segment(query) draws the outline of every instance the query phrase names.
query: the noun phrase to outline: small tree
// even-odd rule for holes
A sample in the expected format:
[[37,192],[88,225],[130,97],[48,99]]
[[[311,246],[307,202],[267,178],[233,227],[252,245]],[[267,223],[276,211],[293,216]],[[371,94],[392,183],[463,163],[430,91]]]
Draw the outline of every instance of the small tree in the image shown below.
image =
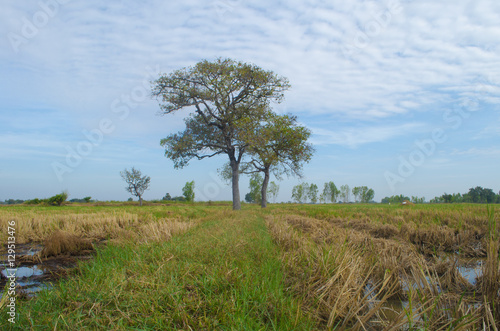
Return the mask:
[[301,184],[294,186],[292,192],[292,199],[293,199],[298,203],[302,203],[306,202],[308,194],[309,194],[309,184],[307,183],[301,183]]
[[194,190],[195,186],[195,182],[193,181],[189,182],[187,182],[182,190],[183,192],[183,194],[187,202],[194,202],[195,194]]
[[63,192],[47,199],[47,203],[50,205],[56,206],[60,206],[66,201],[68,197],[68,193],[67,192]]
[[277,184],[273,181],[272,180],[269,184],[268,189],[268,193],[272,198],[274,204],[275,202],[279,192],[279,185]]
[[359,202],[361,198],[362,188],[363,187],[354,187],[352,190],[352,195],[353,193],[355,203]]
[[127,191],[133,195],[139,197],[140,206],[142,206],[142,196],[145,190],[149,189],[150,181],[150,176],[142,176],[141,172],[133,167],[130,172],[126,169],[120,173],[121,177],[125,180],[128,185],[126,188]]
[[170,201],[172,198],[170,194],[169,193],[165,193],[167,194],[161,199],[165,201]]
[[333,203],[335,203],[340,192],[339,191],[333,181],[331,181],[329,182],[324,184],[324,187],[322,195],[324,196],[324,198],[325,202],[329,200]]
[[315,204],[317,202],[318,186],[315,184],[311,184],[309,187],[308,194],[307,194],[311,202],[311,203]]
[[297,203],[302,203],[304,193],[303,191],[303,187],[300,183],[299,185],[294,186],[292,190],[292,199]]
[[262,198],[261,189],[263,178],[259,173],[253,173],[250,178],[249,185],[250,192],[249,192],[251,200],[254,203],[261,203]]
[[254,202],[253,197],[251,193],[250,192],[246,194],[245,197],[245,202],[250,203],[255,203],[255,200]]
[[346,184],[347,185],[342,185],[340,188],[340,196],[342,199],[344,203],[348,203],[350,200],[350,189],[348,185]]
[[324,192],[322,192],[319,196],[319,203],[322,204],[326,202],[326,200]]
[[360,195],[361,197],[361,202],[364,203],[368,203],[373,200],[374,196],[374,190],[365,186],[362,186]]

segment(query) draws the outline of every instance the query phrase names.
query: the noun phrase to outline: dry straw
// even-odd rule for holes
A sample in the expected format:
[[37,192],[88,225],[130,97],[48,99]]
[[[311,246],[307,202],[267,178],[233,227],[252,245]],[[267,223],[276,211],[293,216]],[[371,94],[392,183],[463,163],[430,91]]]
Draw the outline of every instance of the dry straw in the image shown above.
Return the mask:
[[[286,269],[287,283],[291,291],[301,298],[305,310],[313,314],[328,328],[362,330],[398,330],[402,329],[455,330],[481,330],[483,324],[492,326],[498,305],[493,306],[476,299],[477,289],[459,274],[456,262],[436,263],[422,254],[421,246],[413,242],[417,236],[426,246],[442,240],[441,246],[452,247],[457,243],[457,236],[448,229],[431,226],[421,233],[415,223],[404,224],[371,222],[366,216],[358,215],[359,219],[334,217],[319,219],[301,216],[275,214],[267,218],[267,225],[275,241],[282,249],[282,256]],[[434,235],[431,230],[439,230]]]

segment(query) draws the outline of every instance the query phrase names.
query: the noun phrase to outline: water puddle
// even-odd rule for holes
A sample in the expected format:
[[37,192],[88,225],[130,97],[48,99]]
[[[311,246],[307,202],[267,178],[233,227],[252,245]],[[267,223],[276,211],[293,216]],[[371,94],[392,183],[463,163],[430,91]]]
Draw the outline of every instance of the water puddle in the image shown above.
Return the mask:
[[[468,259],[460,258],[452,254],[442,255],[436,260],[429,261],[429,271],[431,275],[423,275],[418,279],[411,277],[405,278],[400,280],[401,289],[406,295],[401,299],[390,299],[380,304],[381,308],[374,319],[369,322],[373,324],[373,329],[381,329],[375,325],[388,325],[393,321],[398,321],[399,329],[406,330],[412,329],[411,325],[422,323],[421,316],[422,309],[429,309],[421,305],[418,300],[412,304],[407,298],[411,292],[427,292],[434,293],[430,296],[442,294],[449,291],[465,291],[461,293],[471,293],[477,285],[478,278],[482,275],[484,264],[484,260],[480,258],[472,258]],[[374,301],[369,305],[372,307],[378,302],[372,284],[368,283],[365,287],[364,293],[367,299]],[[474,309],[478,308],[479,303],[472,300],[466,303],[467,306]],[[445,301],[439,306],[441,310],[451,311],[452,306],[448,307]],[[443,319],[452,318],[451,314],[443,314]],[[439,281],[435,281],[435,276],[439,276]],[[437,271],[436,266],[438,266],[440,271]]]
[[1,274],[6,278],[11,275],[15,275],[16,278],[19,279],[27,278],[35,276],[39,276],[43,274],[44,272],[43,270],[39,269],[38,265],[36,265],[32,267],[20,267],[16,269],[5,269],[1,271]]
[[484,259],[480,258],[461,258],[456,255],[452,254],[446,254],[438,257],[438,261],[449,263],[457,268],[458,273],[468,281],[471,285],[475,286],[477,282],[477,278],[481,276],[483,269]]
[[470,284],[475,285],[476,285],[477,281],[477,278],[481,276],[482,274],[482,270],[484,261],[482,260],[472,260],[458,266],[458,272],[466,279],[467,279]]
[[[37,254],[44,248],[40,245],[27,245],[16,245],[16,268],[11,268],[6,264],[7,258],[7,254],[3,252],[0,264],[0,288],[3,289],[9,280],[7,277],[15,274],[16,288],[16,295],[21,295],[29,297],[33,297],[38,292],[44,289],[50,289],[55,281],[66,275],[68,269],[76,266],[77,261],[91,258],[87,255],[81,256],[62,256],[52,257],[41,260]],[[0,293],[0,300],[4,294]]]

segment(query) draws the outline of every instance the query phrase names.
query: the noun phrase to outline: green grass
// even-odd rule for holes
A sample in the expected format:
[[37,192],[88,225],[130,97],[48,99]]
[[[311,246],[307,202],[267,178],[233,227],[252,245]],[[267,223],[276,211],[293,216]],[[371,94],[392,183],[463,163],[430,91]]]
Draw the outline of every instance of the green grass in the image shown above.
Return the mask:
[[[240,213],[227,210],[220,212],[220,206],[219,211],[194,228],[166,243],[151,243],[138,246],[134,243],[111,245],[98,251],[94,260],[89,263],[82,263],[73,276],[57,285],[53,290],[41,292],[36,299],[25,302],[18,302],[18,319],[13,329],[26,329],[33,328],[38,330],[67,329],[137,329],[145,330],[174,329],[268,330],[307,330],[315,327],[315,322],[300,310],[300,305],[284,287],[283,272],[278,250],[273,244],[262,217],[250,210]],[[206,208],[192,216],[193,212],[186,212],[187,217],[199,217],[208,212]],[[0,322],[0,328],[5,329],[10,325],[4,317]]]

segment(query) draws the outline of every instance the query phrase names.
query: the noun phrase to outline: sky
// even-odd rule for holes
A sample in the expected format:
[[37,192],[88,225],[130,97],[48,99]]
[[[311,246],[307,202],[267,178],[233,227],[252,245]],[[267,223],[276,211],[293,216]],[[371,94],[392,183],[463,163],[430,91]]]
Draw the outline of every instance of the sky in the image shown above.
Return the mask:
[[[125,200],[129,197],[119,171],[135,167],[151,177],[151,187],[144,195],[145,200],[160,199],[168,192],[171,196],[181,195],[184,183],[195,180],[197,200],[231,200],[231,189],[216,172],[227,161],[225,156],[191,162],[184,169],[174,169],[173,162],[165,157],[159,140],[183,129],[188,110],[161,116],[158,101],[150,97],[151,81],[174,70],[193,65],[204,59],[228,58],[253,64],[287,78],[291,85],[282,103],[272,105],[275,112],[296,114],[300,123],[313,131],[310,140],[316,151],[311,161],[304,165],[304,178],[283,178],[277,201],[290,201],[292,187],[302,182],[314,183],[322,188],[325,182],[332,181],[337,185],[367,186],[375,191],[375,201],[394,195],[419,196],[429,200],[444,193],[464,193],[476,185],[500,191],[500,2],[496,0],[433,0],[341,1],[293,0],[289,1],[237,0],[132,1],[58,0],[24,1],[0,0],[0,200],[43,198],[67,191],[70,199],[88,196],[98,200]],[[242,176],[240,182],[241,200],[248,191],[248,177]]]

